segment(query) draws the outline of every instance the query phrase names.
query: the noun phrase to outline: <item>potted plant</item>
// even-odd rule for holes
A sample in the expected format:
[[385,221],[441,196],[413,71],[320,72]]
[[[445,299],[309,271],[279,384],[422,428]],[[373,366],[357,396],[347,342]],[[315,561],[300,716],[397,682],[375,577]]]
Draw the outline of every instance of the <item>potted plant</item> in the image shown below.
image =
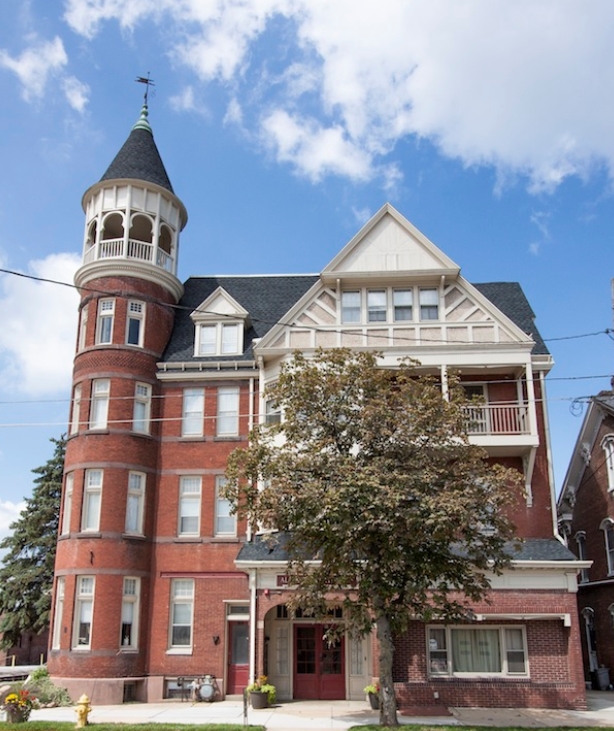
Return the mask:
[[378,710],[380,705],[379,696],[379,692],[380,688],[378,683],[374,684],[369,684],[363,689],[366,694],[372,709],[374,710]]
[[35,704],[36,700],[35,696],[25,689],[22,689],[16,692],[12,692],[5,696],[1,709],[5,711],[8,723],[17,723],[27,721],[30,715],[31,711]]
[[256,681],[247,686],[245,690],[249,695],[252,708],[257,709],[265,708],[276,703],[276,690],[275,686],[269,683],[267,675],[260,675]]

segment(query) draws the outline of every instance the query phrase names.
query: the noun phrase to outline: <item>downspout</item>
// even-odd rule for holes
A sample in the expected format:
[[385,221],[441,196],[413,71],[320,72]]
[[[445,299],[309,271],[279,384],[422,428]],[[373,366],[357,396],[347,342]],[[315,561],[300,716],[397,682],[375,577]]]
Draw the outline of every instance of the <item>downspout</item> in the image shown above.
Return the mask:
[[256,630],[257,624],[256,620],[257,604],[257,595],[256,591],[257,585],[257,569],[249,569],[250,600],[250,614],[249,645],[249,675],[250,683],[255,681],[256,677]]
[[[249,402],[248,425],[248,430],[250,433],[254,425],[254,384],[255,380],[252,376],[249,381]],[[248,522],[246,532],[246,540],[251,543],[252,537],[252,531],[251,522],[249,519]],[[258,410],[260,413],[260,408]]]
[[548,477],[550,485],[550,490],[551,508],[553,523],[553,535],[565,545],[567,544],[558,529],[558,521],[553,468],[551,446],[551,435],[549,425],[549,419],[546,395],[546,388],[544,372],[540,370],[540,380],[542,404],[542,410],[544,423],[545,441],[548,471]]

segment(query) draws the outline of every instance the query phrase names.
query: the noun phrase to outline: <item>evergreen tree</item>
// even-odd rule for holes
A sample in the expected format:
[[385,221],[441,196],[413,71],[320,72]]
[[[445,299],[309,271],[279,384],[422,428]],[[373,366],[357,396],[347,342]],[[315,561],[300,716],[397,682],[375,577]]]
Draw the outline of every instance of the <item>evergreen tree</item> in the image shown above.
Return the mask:
[[27,631],[39,633],[45,630],[49,624],[54,567],[59,520],[66,439],[63,435],[60,439],[50,439],[56,445],[53,457],[44,465],[31,470],[38,476],[34,481],[35,486],[31,497],[25,499],[26,505],[19,517],[10,527],[12,534],[0,541],[0,548],[7,551],[2,558],[0,570],[0,647],[10,647],[18,644],[21,634]]

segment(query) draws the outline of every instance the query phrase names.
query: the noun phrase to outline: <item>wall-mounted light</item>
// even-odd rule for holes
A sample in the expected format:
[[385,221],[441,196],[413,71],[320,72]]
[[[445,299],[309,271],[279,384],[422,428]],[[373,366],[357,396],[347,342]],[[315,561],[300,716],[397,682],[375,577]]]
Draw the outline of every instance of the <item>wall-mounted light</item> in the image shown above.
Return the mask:
[[212,637],[213,643],[213,644],[217,646],[220,642],[220,638],[219,635],[215,635]]

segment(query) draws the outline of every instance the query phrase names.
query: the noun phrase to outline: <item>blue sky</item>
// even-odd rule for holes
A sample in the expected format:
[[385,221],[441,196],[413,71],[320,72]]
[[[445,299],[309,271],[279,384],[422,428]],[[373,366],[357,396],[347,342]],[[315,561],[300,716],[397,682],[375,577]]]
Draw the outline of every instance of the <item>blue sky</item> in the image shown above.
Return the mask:
[[[0,10],[0,160],[0,267],[69,283],[79,262],[83,234],[82,193],[101,176],[138,118],[144,88],[133,80],[150,72],[157,86],[150,100],[150,122],[174,187],[188,209],[189,221],[180,241],[180,276],[243,273],[318,272],[374,213],[388,200],[459,265],[469,281],[520,281],[556,362],[549,381],[548,396],[557,491],[561,484],[582,417],[576,401],[609,387],[613,359],[612,328],[614,117],[614,4],[608,0],[384,0],[40,0],[3,0]],[[66,430],[77,299],[72,289],[0,273],[0,536],[33,486],[30,470],[46,461],[54,451],[48,439]]]

